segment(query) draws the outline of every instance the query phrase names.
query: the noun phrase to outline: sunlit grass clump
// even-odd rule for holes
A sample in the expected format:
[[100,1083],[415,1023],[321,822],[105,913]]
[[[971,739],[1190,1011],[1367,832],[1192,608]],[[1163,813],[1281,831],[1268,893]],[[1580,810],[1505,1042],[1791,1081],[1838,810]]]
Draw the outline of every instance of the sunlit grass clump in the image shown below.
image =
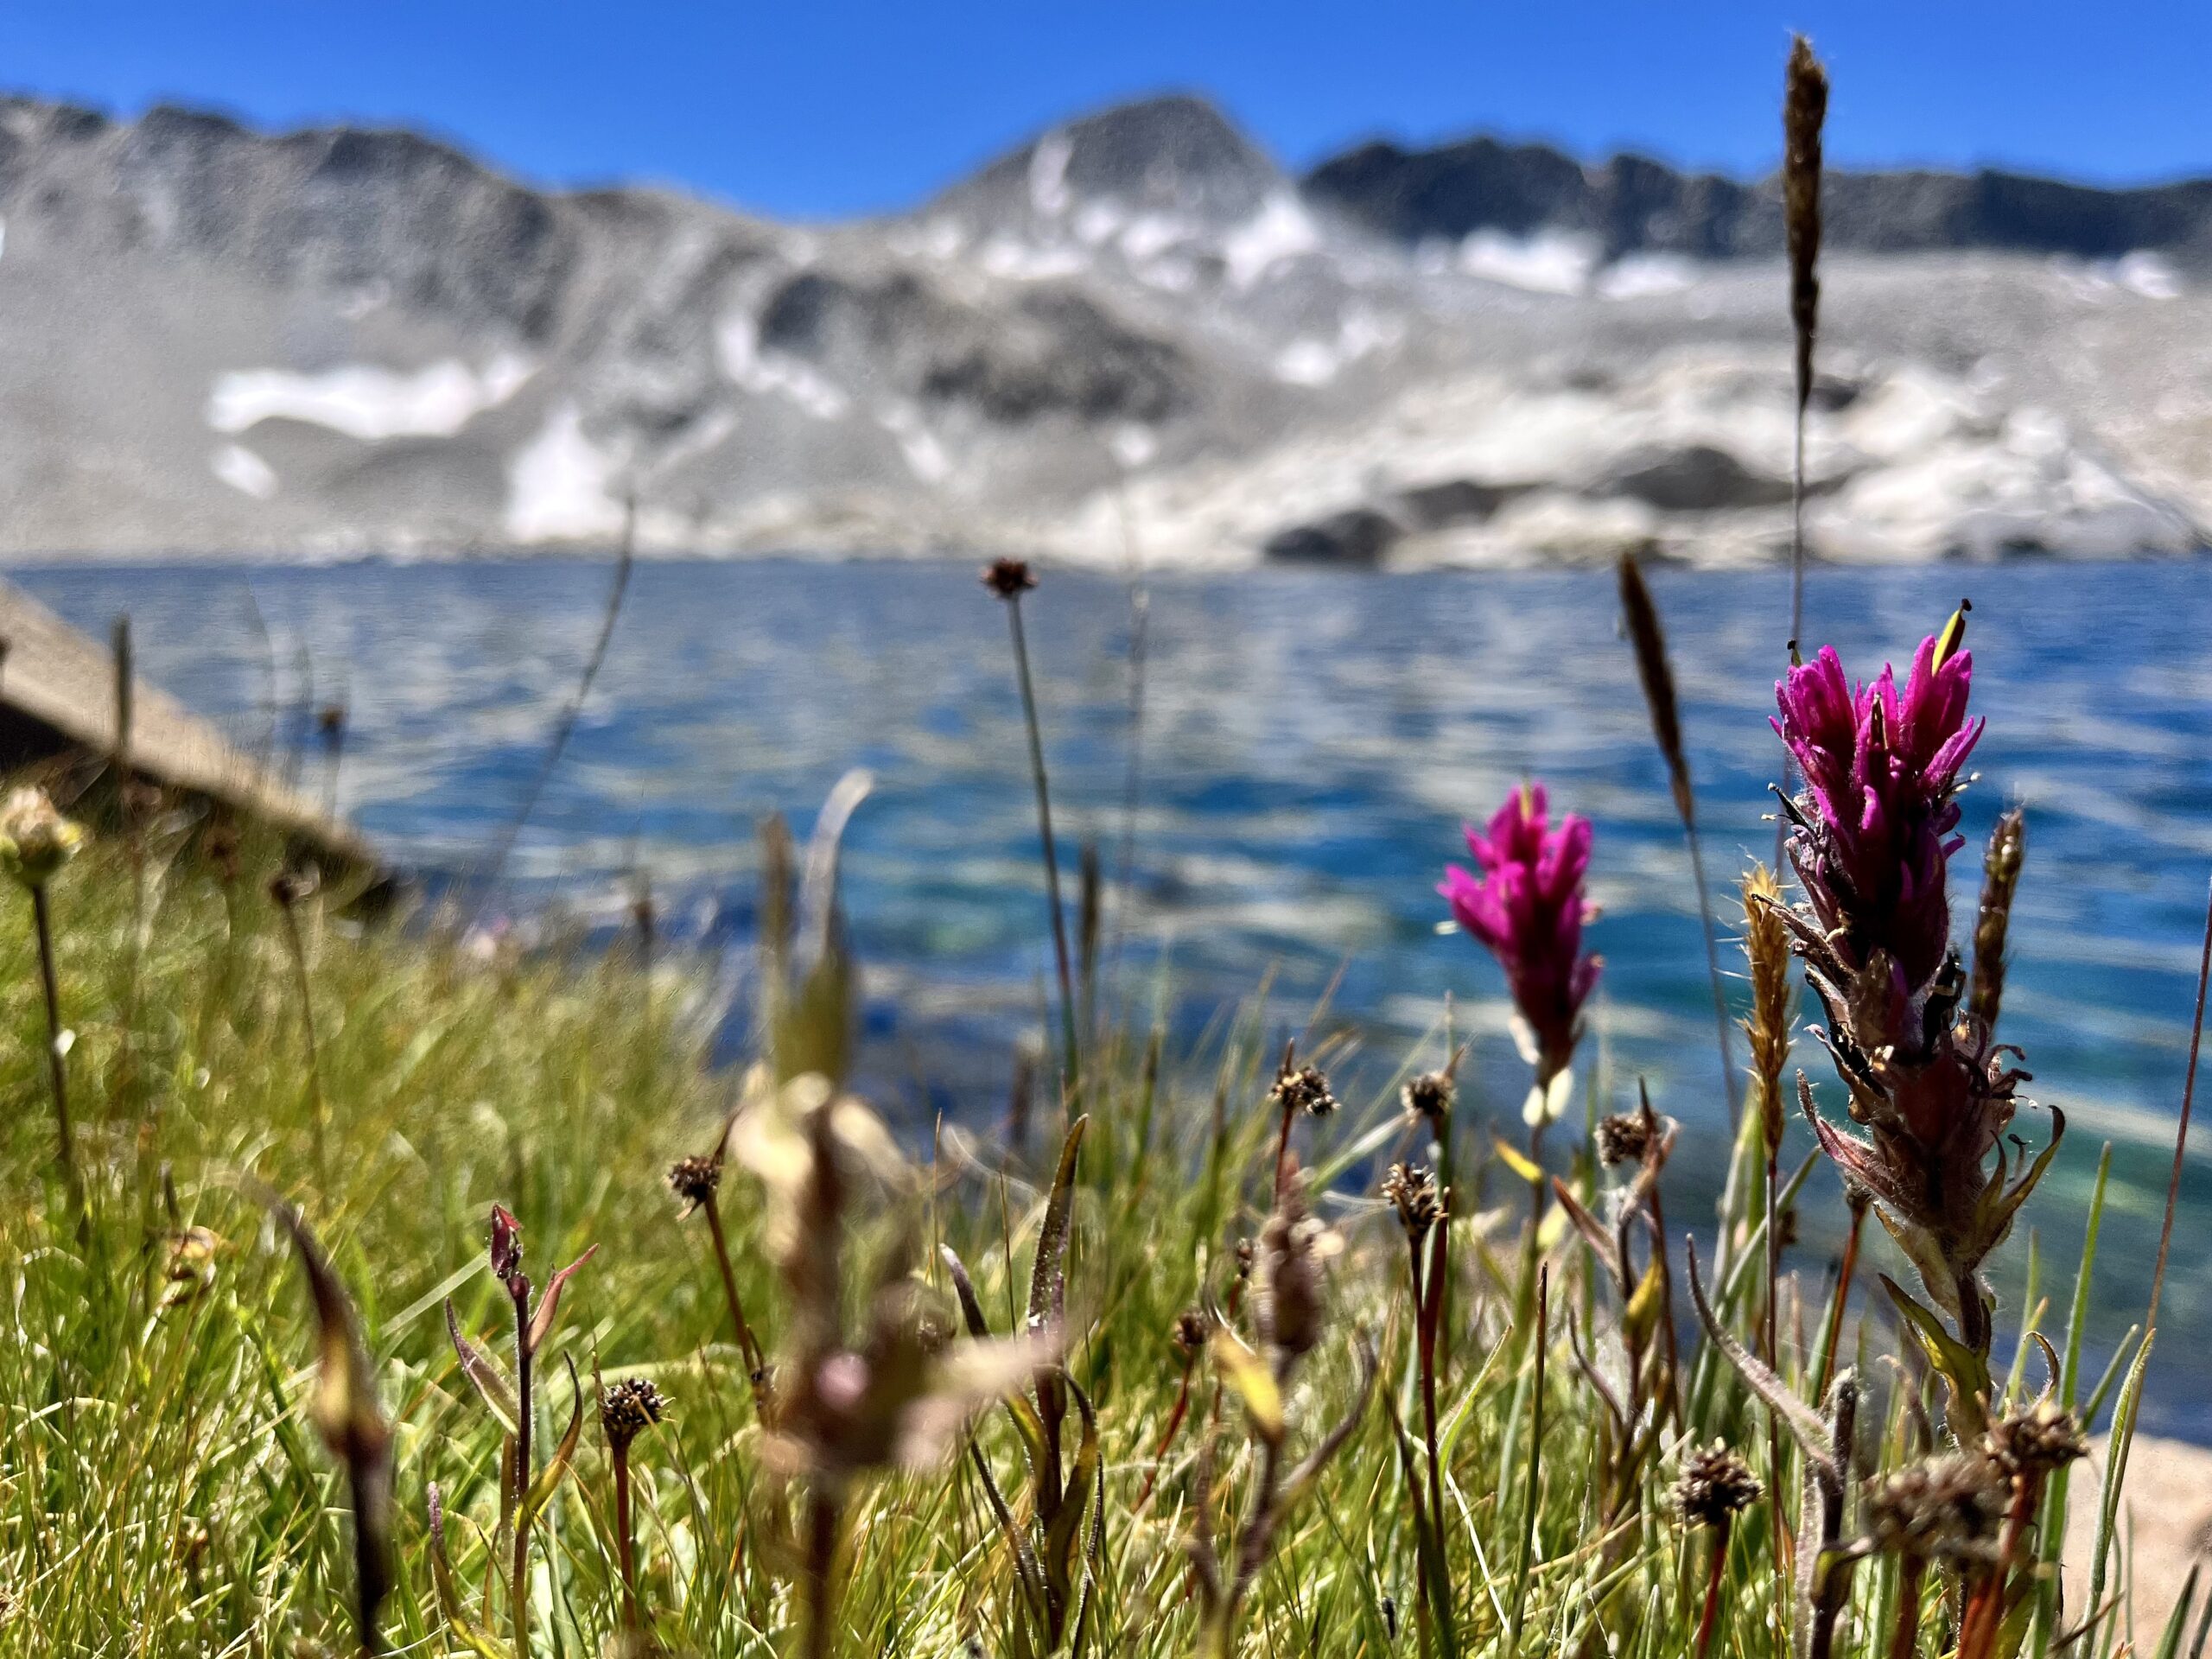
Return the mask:
[[[1804,782],[1786,804],[1791,884],[1755,869],[1743,880],[1751,1070],[1720,1217],[1667,1217],[1676,1126],[1630,1079],[1592,1072],[1584,877],[1599,831],[1529,785],[1498,807],[1443,893],[1513,997],[1529,1071],[1483,1087],[1521,1112],[1480,1122],[1459,1102],[1463,1054],[1442,1030],[1362,1096],[1344,1087],[1351,1036],[1253,1007],[1190,1052],[1096,1015],[1096,906],[1069,934],[1058,1098],[1033,1154],[993,1124],[888,1126],[850,1090],[857,976],[837,903],[836,840],[865,785],[841,785],[803,855],[776,824],[764,836],[760,936],[734,1006],[679,956],[512,949],[431,919],[365,925],[334,893],[182,805],[143,813],[89,852],[38,798],[10,801],[0,957],[8,1120],[0,1243],[0,1645],[22,1653],[926,1654],[2002,1655],[2113,1652],[2130,1628],[2106,1486],[2088,1605],[2067,1604],[2056,1571],[2071,1467],[2109,1416],[2125,1447],[2150,1342],[2081,1375],[2095,1212],[2075,1280],[2000,1309],[1982,1275],[2049,1160],[2009,1138],[2024,1077],[1995,1037],[2022,822],[1999,820],[1967,952],[1954,947],[1944,880],[1971,722],[1962,615],[1923,644],[1906,681],[1849,682],[1831,652],[1789,671],[1778,723]],[[1783,1265],[1796,1211],[1821,1204],[1849,1217],[1840,1270],[1811,1281]],[[1777,1157],[1789,1109],[1811,1117],[1820,1150],[1794,1170]],[[1822,1012],[1820,1077],[1794,1021],[1802,977]],[[732,1016],[751,1034],[743,1062],[710,1069],[709,1046]]]

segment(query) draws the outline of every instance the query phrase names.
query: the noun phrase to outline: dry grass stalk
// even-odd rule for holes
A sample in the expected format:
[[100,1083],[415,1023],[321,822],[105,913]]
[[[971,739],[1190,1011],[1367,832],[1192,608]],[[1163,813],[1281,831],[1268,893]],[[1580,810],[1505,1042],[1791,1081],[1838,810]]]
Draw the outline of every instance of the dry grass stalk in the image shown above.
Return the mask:
[[633,568],[636,505],[633,498],[626,505],[620,555],[593,649],[588,657],[573,696],[556,721],[538,768],[488,856],[478,882],[479,898],[470,922],[477,921],[497,887],[515,845],[559,763],[580,720],[592,689],[604,664],[624,603]]
[[1801,35],[1794,38],[1786,73],[1784,109],[1783,211],[1789,257],[1796,395],[1793,474],[1791,638],[1802,636],[1804,450],[1805,420],[1812,388],[1820,296],[1818,262],[1821,232],[1822,131],[1829,92],[1826,69],[1814,55],[1809,41]]
[[318,1185],[327,1185],[327,1114],[321,1084],[321,1066],[314,1008],[312,979],[297,909],[319,889],[319,874],[310,868],[298,871],[282,871],[270,880],[269,894],[281,913],[289,958],[292,967],[302,1013],[313,1164]]
[[1764,865],[1756,865],[1742,880],[1745,925],[1744,948],[1749,964],[1753,1004],[1751,1015],[1743,1022],[1750,1046],[1750,1073],[1755,1091],[1752,1103],[1759,1115],[1763,1135],[1770,1156],[1778,1152],[1786,1114],[1782,1080],[1791,1044],[1795,994],[1789,979],[1788,927],[1779,912],[1783,900],[1778,880]]
[[1974,937],[1974,959],[1967,1011],[1993,1031],[2000,1011],[2007,964],[2005,952],[2010,914],[2024,855],[2024,814],[2017,807],[2001,815],[1993,830],[1984,861],[1985,877]]
[[1060,1003],[1065,1090],[1072,1090],[1078,1078],[1079,1054],[1074,985],[1039,713],[1027,649],[1020,602],[1020,594],[1037,587],[1035,573],[1024,560],[1001,557],[985,568],[982,578],[986,589],[1005,602],[1026,730],[1032,779],[1036,796]]
[[1618,563],[1618,582],[1623,611],[1658,747],[1669,771],[1672,797],[1684,829],[1696,892],[1700,931],[1704,943],[1730,1123],[1737,1122],[1738,1105],[1726,996],[1713,934],[1712,912],[1695,816],[1694,791],[1683,737],[1676,690],[1660,618],[1635,556],[1624,555]]

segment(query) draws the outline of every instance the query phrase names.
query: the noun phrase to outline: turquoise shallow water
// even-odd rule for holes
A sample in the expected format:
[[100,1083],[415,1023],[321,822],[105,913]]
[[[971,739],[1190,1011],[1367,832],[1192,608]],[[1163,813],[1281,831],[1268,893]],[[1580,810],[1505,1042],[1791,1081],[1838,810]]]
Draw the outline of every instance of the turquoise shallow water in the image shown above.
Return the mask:
[[[1142,767],[1123,966],[1146,988],[1163,959],[1185,1033],[1274,971],[1279,1021],[1294,1024],[1338,972],[1334,1007],[1364,1027],[1376,1077],[1456,999],[1475,1035],[1471,1093],[1509,1113],[1520,1091],[1495,970],[1466,940],[1436,934],[1440,868],[1463,852],[1456,829],[1531,774],[1598,823],[1592,944],[1607,957],[1601,1026],[1615,1077],[1641,1074],[1689,1129],[1675,1214],[1700,1211],[1718,1160],[1719,1077],[1688,869],[1606,575],[1266,573],[1152,582]],[[524,913],[550,893],[611,918],[632,865],[648,869],[679,930],[712,947],[742,943],[750,927],[751,823],[772,807],[804,823],[843,769],[865,765],[879,780],[849,836],[848,908],[870,980],[871,1072],[904,1109],[995,1110],[1014,1037],[1033,1026],[1048,960],[1033,817],[1002,614],[964,565],[789,562],[643,565],[575,743],[522,841],[500,907]],[[2030,1217],[2066,1277],[2045,1281],[2063,1305],[2100,1143],[2115,1144],[2095,1338],[2108,1346],[2141,1311],[2164,1192],[2212,849],[2212,582],[2204,566],[2024,564],[1814,574],[1808,632],[1836,643],[1858,674],[1899,659],[1969,591],[1978,709],[1991,717],[1964,825],[1976,842],[2003,802],[2024,802],[2031,821],[2005,1034],[2028,1051],[2035,1097],[2063,1104],[2075,1130]],[[254,747],[296,743],[304,705],[337,698],[352,709],[337,798],[401,858],[431,873],[467,871],[519,798],[596,629],[608,569],[565,563],[399,567],[33,569],[11,574],[71,620],[96,632],[128,609],[145,671]],[[1660,573],[1654,584],[1672,637],[1717,895],[1773,841],[1764,814],[1780,748],[1765,726],[1788,602],[1783,577]],[[1128,595],[1115,581],[1053,574],[1027,603],[1066,849],[1095,837],[1117,868],[1127,775]],[[2158,1420],[2212,1436],[2212,1158],[2191,1156],[2158,1366]],[[1802,1248],[1813,1266],[1833,1244],[1834,1185],[1816,1172]],[[323,786],[311,741],[302,781]]]

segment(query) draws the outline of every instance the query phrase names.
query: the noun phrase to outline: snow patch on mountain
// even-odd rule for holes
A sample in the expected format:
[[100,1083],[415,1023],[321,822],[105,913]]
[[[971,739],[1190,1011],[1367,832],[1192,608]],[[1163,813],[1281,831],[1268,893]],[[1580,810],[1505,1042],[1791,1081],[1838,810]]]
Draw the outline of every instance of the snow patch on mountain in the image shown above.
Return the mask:
[[762,348],[758,319],[748,312],[734,311],[724,315],[715,326],[715,343],[721,372],[740,388],[759,396],[785,399],[812,418],[824,423],[841,420],[849,410],[852,402],[842,388],[811,365],[786,353]]
[[1248,289],[1280,263],[1316,251],[1323,245],[1322,232],[1313,214],[1287,189],[1271,193],[1257,213],[1230,231],[1222,239],[1220,250],[1230,285],[1238,290]]
[[242,445],[234,443],[219,447],[210,458],[211,470],[218,480],[255,500],[266,500],[274,496],[279,485],[276,474],[264,459]]
[[612,489],[622,470],[622,456],[593,442],[584,432],[582,413],[574,403],[563,403],[552,412],[537,436],[513,455],[508,469],[508,493],[503,520],[505,531],[516,543],[575,542],[619,533],[626,514]]
[[354,438],[374,441],[400,436],[449,437],[459,432],[477,415],[505,403],[531,379],[535,366],[518,353],[494,354],[480,371],[457,359],[443,359],[410,372],[354,362],[311,374],[279,369],[232,370],[215,377],[207,399],[206,418],[210,429],[223,434],[242,434],[266,419],[291,419],[328,428]]
[[1516,237],[1486,228],[1471,232],[1458,245],[1455,263],[1459,274],[1533,292],[1571,296],[1584,293],[1599,259],[1599,248],[1592,238],[1547,230],[1527,237]]

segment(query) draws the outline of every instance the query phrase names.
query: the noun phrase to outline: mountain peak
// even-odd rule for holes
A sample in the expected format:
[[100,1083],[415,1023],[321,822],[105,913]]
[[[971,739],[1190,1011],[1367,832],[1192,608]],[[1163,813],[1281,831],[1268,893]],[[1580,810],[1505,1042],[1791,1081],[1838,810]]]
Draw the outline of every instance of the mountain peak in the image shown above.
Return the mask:
[[1226,223],[1249,217],[1286,181],[1277,163],[1205,98],[1174,92],[1115,105],[1055,125],[946,193],[940,205],[995,214],[1023,205],[1039,216],[1056,216],[1071,198],[1116,203],[1128,211],[1179,213]]

